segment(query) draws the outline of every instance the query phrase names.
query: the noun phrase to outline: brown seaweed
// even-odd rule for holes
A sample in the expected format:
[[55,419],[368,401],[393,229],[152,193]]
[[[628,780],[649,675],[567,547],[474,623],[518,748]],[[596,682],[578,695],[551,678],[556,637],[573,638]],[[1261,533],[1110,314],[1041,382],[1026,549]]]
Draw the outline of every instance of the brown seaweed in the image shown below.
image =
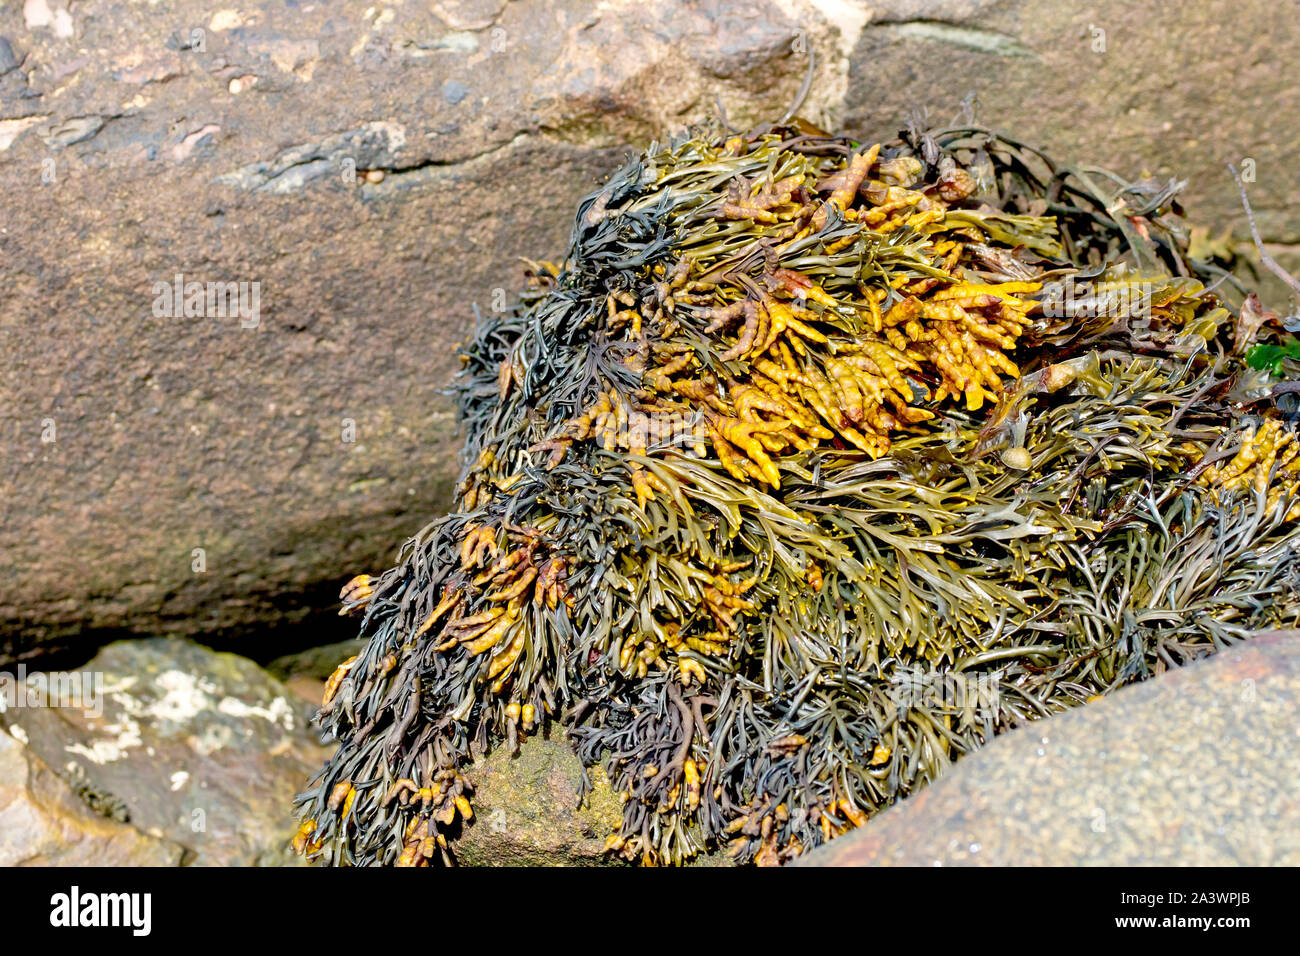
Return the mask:
[[550,729],[568,733],[584,766],[603,765],[623,798],[624,822],[607,846],[631,861],[675,864],[716,846],[743,860],[774,865],[857,825],[993,736],[1300,617],[1295,525],[1300,462],[1293,426],[1272,405],[1239,401],[1245,365],[1226,262],[1189,258],[1173,183],[1127,183],[1101,170],[1059,167],[1043,154],[981,128],[918,130],[878,145],[823,134],[796,122],[736,135],[697,129],[630,162],[579,205],[566,261],[530,264],[529,285],[511,310],[482,317],[456,386],[466,438],[456,509],[415,534],[386,573],[349,582],[344,609],[362,614],[366,649],[331,678],[320,718],[341,747],[300,799],[300,851],[348,866],[453,861],[455,830],[472,817],[470,784],[461,774],[472,753]]

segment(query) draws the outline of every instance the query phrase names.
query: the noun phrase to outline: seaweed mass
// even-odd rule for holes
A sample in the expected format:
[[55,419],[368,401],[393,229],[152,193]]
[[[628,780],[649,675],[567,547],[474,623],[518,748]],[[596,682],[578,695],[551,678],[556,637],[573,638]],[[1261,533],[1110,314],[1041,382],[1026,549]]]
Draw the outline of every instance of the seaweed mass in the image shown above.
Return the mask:
[[456,833],[473,818],[472,783],[463,775],[473,755],[541,733],[568,736],[585,768],[603,766],[623,804],[608,852],[645,864],[677,864],[716,848],[743,862],[779,864],[860,824],[996,734],[1300,619],[1300,470],[1283,322],[1240,289],[1223,260],[1192,254],[1173,183],[1128,182],[1096,168],[1059,166],[1040,152],[979,127],[907,130],[891,143],[863,143],[792,120],[737,135],[709,126],[652,147],[579,204],[565,261],[532,263],[517,305],[481,318],[455,386],[466,439],[454,511],[415,534],[387,573],[353,578],[341,596],[369,643],[330,677],[319,718],[340,747],[299,799],[298,851],[342,866],[453,863]]

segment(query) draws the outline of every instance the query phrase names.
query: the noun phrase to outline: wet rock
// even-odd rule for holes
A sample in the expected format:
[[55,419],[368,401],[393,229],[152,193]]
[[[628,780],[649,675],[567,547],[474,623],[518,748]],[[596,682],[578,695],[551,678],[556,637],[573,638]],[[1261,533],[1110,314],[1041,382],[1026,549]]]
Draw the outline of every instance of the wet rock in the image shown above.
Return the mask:
[[1300,772],[1300,631],[1271,633],[1061,715],[1016,729],[956,764],[929,787],[799,861],[800,865],[1294,866],[1300,863],[1300,804],[1293,785]]
[[276,865],[297,861],[287,845],[297,825],[292,817],[291,799],[327,755],[307,723],[312,708],[246,658],[214,652],[182,639],[147,639],[112,643],[67,683],[30,675],[17,692],[30,695],[34,685],[65,688],[50,700],[65,706],[9,707],[3,718],[6,728],[75,790],[85,805],[143,834],[187,850],[186,860],[197,865]]
[[71,787],[14,737],[0,732],[0,867],[37,865],[114,867],[127,866],[179,866],[185,854],[184,847],[165,839],[147,835],[132,827],[91,810]]

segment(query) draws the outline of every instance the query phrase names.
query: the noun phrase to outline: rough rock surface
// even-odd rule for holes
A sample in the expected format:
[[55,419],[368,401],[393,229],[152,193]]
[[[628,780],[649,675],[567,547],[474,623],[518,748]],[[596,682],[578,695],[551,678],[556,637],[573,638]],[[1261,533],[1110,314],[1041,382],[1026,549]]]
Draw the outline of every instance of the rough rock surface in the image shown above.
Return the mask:
[[474,784],[475,821],[465,829],[453,848],[459,862],[468,865],[591,865],[606,861],[604,853],[605,838],[622,822],[619,804],[606,776],[598,768],[592,772],[592,790],[581,809],[577,808],[577,786],[582,768],[568,744],[536,738],[522,742],[517,758],[499,750],[475,763],[467,774]]
[[146,835],[133,827],[96,813],[51,769],[13,737],[0,732],[0,866],[49,865],[110,867],[125,866],[178,866],[185,854],[184,847],[162,838]]
[[1199,663],[1122,690],[1102,700],[1009,733],[960,762],[924,790],[799,861],[800,865],[1091,865],[1294,866],[1300,863],[1300,800],[1293,784],[1300,772],[1300,630],[1265,635]]
[[[145,15],[108,0],[84,0],[65,10],[61,0],[0,7],[0,31],[14,54],[0,81],[0,187],[7,197],[0,227],[0,320],[9,371],[0,379],[1,492],[0,545],[11,571],[0,584],[0,658],[120,632],[206,634],[248,651],[232,638],[334,606],[340,581],[390,564],[396,546],[447,504],[457,445],[445,388],[457,365],[452,348],[472,328],[474,303],[486,310],[519,280],[518,257],[562,254],[573,205],[622,159],[625,146],[713,112],[717,93],[736,122],[753,123],[791,99],[807,61],[789,48],[796,27],[773,1],[689,4],[444,2],[391,6],[360,0],[291,6],[266,0],[223,10],[188,0],[157,0]],[[246,317],[217,315],[224,296],[202,315],[172,317],[154,289],[180,275],[188,282],[259,282],[256,323],[249,285]],[[339,639],[352,629],[326,618],[308,629],[280,628],[302,645]]]
[[[581,806],[577,805],[581,765],[571,747],[563,741],[533,737],[522,741],[517,757],[500,750],[476,761],[466,772],[474,786],[475,819],[469,827],[464,827],[453,848],[458,864],[481,866],[572,866],[625,865],[618,856],[604,852],[607,838],[616,831],[622,820],[620,802],[602,768],[589,768],[591,788]],[[724,854],[714,852],[696,857],[690,866],[731,866]]]
[[[723,108],[735,126],[779,115],[800,85],[811,50],[818,76],[804,114],[825,124],[890,134],[913,102],[944,118],[973,89],[983,118],[1071,154],[1118,168],[1193,176],[1188,203],[1218,228],[1242,222],[1222,164],[1253,159],[1260,224],[1282,258],[1300,239],[1300,186],[1287,172],[1300,135],[1300,92],[1281,65],[1297,47],[1299,25],[1265,0],[1098,0],[1085,11],[1052,0],[700,0],[672,5],[641,0],[439,0],[429,4],[251,2],[225,8],[181,1],[28,0],[0,7],[0,338],[7,356],[0,382],[0,550],[9,560],[0,587],[0,661],[68,645],[84,654],[111,635],[199,634],[266,659],[308,644],[342,639],[352,628],[328,616],[340,583],[355,572],[388,566],[396,545],[447,504],[457,443],[444,387],[456,364],[451,346],[516,283],[519,257],[562,253],[571,208],[628,150]],[[194,283],[246,282],[245,317],[218,314],[225,300],[170,312],[162,291],[178,275]],[[291,623],[275,647],[246,635]]]
[[[65,705],[9,709],[2,717],[7,730],[76,790],[82,801],[102,814],[105,828],[114,820],[167,845],[186,848],[186,862],[198,865],[277,865],[296,861],[288,845],[296,826],[291,806],[293,796],[327,756],[306,720],[313,709],[251,662],[232,654],[216,653],[185,640],[160,638],[116,642],[108,646],[84,669],[72,675],[101,681],[79,699],[60,698]],[[19,694],[39,679],[29,675]]]
[[[1247,235],[1239,194],[1225,164],[1254,169],[1249,190],[1262,234],[1293,267],[1300,264],[1300,187],[1291,158],[1300,144],[1300,90],[1277,66],[1300,48],[1300,23],[1263,0],[1101,0],[1086,4],[1047,0],[887,0],[871,4],[873,16],[859,35],[850,62],[847,94],[841,115],[846,128],[884,136],[897,129],[897,117],[915,106],[927,109],[932,120],[962,122],[960,100],[973,93],[980,123],[1007,131],[1065,161],[1106,167],[1135,179],[1144,170],[1163,179],[1188,179],[1185,201],[1196,222],[1211,226],[1214,236],[1235,225],[1239,239]],[[1280,287],[1269,281],[1275,308],[1287,306]]]

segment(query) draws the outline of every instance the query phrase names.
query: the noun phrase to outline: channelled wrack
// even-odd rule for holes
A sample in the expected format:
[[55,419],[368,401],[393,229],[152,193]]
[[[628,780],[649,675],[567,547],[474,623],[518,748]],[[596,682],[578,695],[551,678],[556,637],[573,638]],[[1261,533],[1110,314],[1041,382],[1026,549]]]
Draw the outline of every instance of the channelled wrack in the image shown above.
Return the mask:
[[1248,369],[1232,301],[1207,287],[1223,264],[1190,259],[1168,190],[1093,178],[980,128],[908,132],[892,143],[864,144],[798,123],[731,136],[703,130],[650,149],[580,204],[566,261],[532,264],[518,306],[480,320],[457,390],[467,437],[455,510],[407,541],[393,570],[348,583],[343,611],[361,613],[368,646],[329,679],[320,718],[341,746],[300,800],[299,851],[343,865],[451,863],[456,833],[474,818],[465,770],[473,755],[541,731],[569,736],[585,767],[603,765],[623,801],[624,821],[607,846],[630,861],[679,863],[716,846],[743,861],[778,864],[862,822],[995,734],[1298,618],[1295,534],[1300,465],[1293,429],[1267,401],[1267,374]]

